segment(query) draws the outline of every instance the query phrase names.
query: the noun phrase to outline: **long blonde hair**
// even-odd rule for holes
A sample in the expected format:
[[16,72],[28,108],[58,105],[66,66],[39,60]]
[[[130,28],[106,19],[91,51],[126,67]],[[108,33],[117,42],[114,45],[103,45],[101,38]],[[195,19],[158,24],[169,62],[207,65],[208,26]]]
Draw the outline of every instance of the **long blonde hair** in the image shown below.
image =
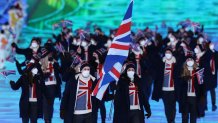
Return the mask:
[[[182,74],[181,72],[181,77],[191,76],[191,74],[188,69],[187,63],[187,59],[186,61],[183,65]],[[197,68],[197,63],[193,60],[194,61],[193,70],[196,70]]]
[[40,60],[41,64],[41,66],[43,73],[46,73],[46,70],[48,65],[48,61],[49,55],[47,55],[47,56],[43,58]]
[[[47,73],[46,72],[48,65],[49,59],[48,61],[49,57],[52,57],[52,53],[49,54],[43,58],[41,59],[40,60],[41,64],[41,68],[43,72],[43,73]],[[55,60],[56,59],[52,60],[55,61]]]

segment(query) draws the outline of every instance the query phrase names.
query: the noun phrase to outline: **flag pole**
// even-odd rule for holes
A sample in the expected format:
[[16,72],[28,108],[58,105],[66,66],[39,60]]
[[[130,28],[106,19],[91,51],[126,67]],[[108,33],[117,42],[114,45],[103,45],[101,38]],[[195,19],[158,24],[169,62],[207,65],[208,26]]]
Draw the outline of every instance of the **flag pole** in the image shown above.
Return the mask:
[[111,103],[109,115],[108,120],[110,121],[112,116],[114,104],[114,100],[112,100]]

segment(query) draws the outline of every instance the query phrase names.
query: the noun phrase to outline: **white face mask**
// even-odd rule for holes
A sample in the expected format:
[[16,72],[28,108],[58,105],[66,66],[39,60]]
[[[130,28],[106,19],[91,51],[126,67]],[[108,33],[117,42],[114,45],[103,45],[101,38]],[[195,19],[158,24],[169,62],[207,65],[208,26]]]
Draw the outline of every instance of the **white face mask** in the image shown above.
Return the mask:
[[112,33],[111,37],[114,38],[115,37]]
[[90,71],[89,70],[86,70],[82,71],[82,75],[85,79],[86,78],[90,76]]
[[168,60],[172,58],[172,54],[168,53],[166,53],[165,56]]
[[32,48],[37,48],[38,46],[39,45],[35,42],[34,41],[31,45]]
[[183,43],[181,43],[181,46],[184,47],[186,45]]
[[79,42],[78,40],[76,45],[79,46],[81,44],[80,40]]
[[77,45],[77,43],[76,39],[73,39],[73,45]]
[[142,40],[141,42],[140,40],[140,46],[145,46],[146,42],[146,40]]
[[73,33],[71,32],[70,31],[69,36],[73,36]]
[[38,73],[38,69],[37,68],[33,68],[31,71],[33,75],[36,75]]
[[91,38],[91,43],[92,45],[96,45],[96,42],[92,39]]
[[100,62],[97,58],[95,61],[96,63],[100,63]]
[[208,47],[212,50],[214,50],[214,44],[212,44]]
[[127,71],[127,75],[132,81],[134,78],[134,76],[135,72],[133,71]]
[[87,42],[83,41],[82,40],[81,46],[86,47],[87,46]]
[[196,54],[200,52],[199,51],[196,47],[194,50],[194,51]]
[[148,46],[152,45],[152,42],[148,42]]
[[194,65],[194,61],[188,61],[187,64],[187,66],[192,67]]
[[170,37],[170,42],[174,42],[174,38],[172,37]]
[[204,40],[202,37],[200,38],[199,39],[199,43],[202,44]]
[[30,63],[35,63],[35,61],[36,60],[32,59],[31,58]]

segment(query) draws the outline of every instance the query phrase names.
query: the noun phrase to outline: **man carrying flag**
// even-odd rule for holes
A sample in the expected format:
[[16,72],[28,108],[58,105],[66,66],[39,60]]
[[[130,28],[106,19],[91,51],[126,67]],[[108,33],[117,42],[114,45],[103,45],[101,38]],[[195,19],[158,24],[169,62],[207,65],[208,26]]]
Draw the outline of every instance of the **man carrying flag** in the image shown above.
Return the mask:
[[133,0],[131,0],[131,1],[128,8],[123,20],[110,47],[105,61],[104,66],[102,69],[102,73],[100,76],[100,78],[93,92],[93,95],[100,100],[102,99],[107,88],[111,81],[118,81],[122,67],[122,65],[126,59],[128,55],[130,46],[130,44],[132,40],[130,36],[131,35],[132,13],[133,4]]

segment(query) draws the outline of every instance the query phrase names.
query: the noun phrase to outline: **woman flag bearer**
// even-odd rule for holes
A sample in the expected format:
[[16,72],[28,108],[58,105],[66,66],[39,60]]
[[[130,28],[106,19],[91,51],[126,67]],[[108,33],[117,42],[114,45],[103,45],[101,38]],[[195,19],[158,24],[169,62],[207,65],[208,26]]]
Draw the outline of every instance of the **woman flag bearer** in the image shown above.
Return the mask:
[[43,111],[45,123],[51,123],[52,121],[54,106],[54,102],[56,97],[59,97],[57,98],[61,99],[61,79],[59,75],[60,73],[60,68],[58,62],[53,58],[51,52],[50,54],[45,57],[46,58],[41,59],[42,69],[44,76],[45,81],[44,84],[45,89],[43,93]]

